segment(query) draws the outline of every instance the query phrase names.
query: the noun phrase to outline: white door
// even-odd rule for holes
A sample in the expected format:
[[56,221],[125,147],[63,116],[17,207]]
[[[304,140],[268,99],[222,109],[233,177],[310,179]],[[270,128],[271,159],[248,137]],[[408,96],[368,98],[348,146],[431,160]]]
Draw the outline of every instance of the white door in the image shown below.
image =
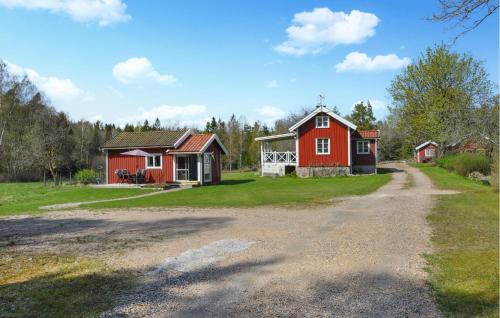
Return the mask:
[[212,182],[212,157],[210,153],[204,153],[203,156],[203,164],[204,182]]

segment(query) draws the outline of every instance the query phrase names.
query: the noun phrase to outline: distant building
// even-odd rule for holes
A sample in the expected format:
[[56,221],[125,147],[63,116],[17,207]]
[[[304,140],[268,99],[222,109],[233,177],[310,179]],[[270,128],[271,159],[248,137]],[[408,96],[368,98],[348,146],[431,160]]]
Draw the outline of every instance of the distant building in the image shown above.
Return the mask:
[[432,141],[428,141],[423,143],[416,147],[414,153],[416,162],[420,163],[424,163],[433,160],[437,155],[438,148],[438,144],[436,142]]

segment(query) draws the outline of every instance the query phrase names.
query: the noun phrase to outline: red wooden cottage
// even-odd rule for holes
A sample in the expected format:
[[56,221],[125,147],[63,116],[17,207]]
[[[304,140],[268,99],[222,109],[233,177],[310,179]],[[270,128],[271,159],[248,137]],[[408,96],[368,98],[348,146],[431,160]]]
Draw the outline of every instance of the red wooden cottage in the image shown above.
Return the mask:
[[436,142],[432,141],[428,141],[423,143],[416,147],[414,153],[416,162],[420,163],[424,163],[433,160],[437,155],[438,145]]
[[[221,175],[222,155],[228,153],[216,134],[196,134],[191,130],[173,131],[123,132],[106,142],[102,147],[106,154],[106,179],[108,184],[119,183],[134,180],[136,175],[146,175],[139,181],[143,183],[156,183],[189,182],[201,184],[216,184],[221,182]],[[132,156],[125,153],[131,150],[140,150],[148,153],[141,156]]]
[[[356,173],[376,173],[377,157],[377,145],[380,137],[378,130],[358,131],[355,125],[323,106],[318,106],[315,110],[291,127],[288,133],[277,135],[255,138],[261,142],[261,161],[262,175],[282,175],[294,169],[299,177],[345,175]],[[295,140],[295,151],[276,151],[275,143],[283,140]]]

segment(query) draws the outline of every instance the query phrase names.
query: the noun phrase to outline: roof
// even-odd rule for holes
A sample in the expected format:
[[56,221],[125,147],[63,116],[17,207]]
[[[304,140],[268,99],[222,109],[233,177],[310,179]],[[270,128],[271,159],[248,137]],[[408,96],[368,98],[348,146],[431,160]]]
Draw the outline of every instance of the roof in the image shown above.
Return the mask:
[[355,125],[349,121],[331,111],[327,108],[323,106],[319,106],[321,107],[318,107],[312,112],[301,120],[289,128],[290,133],[291,132],[295,130],[302,125],[319,113],[324,113],[332,117],[346,126],[355,130],[356,129],[356,125]]
[[416,147],[415,146],[415,150],[418,150],[430,144],[434,145],[434,146],[438,147],[438,144],[435,142],[430,140],[428,141],[423,143]]
[[216,134],[193,134],[188,136],[184,142],[176,149],[170,153],[201,153],[205,151],[209,146],[212,142],[216,141],[222,149],[224,153],[227,153],[227,149],[224,146],[219,139]]
[[180,130],[176,131],[157,131],[135,132],[121,132],[109,141],[105,142],[102,148],[107,149],[111,148],[120,149],[125,149],[137,147],[143,148],[152,147],[175,147],[188,137],[191,132],[190,130]]
[[380,131],[378,130],[360,130],[362,131],[357,131],[353,132],[352,137],[354,139],[376,139],[380,138]]
[[274,135],[259,137],[255,138],[256,141],[263,141],[272,140],[274,141],[291,139],[295,137],[296,134],[293,132],[291,133],[286,133],[282,134]]

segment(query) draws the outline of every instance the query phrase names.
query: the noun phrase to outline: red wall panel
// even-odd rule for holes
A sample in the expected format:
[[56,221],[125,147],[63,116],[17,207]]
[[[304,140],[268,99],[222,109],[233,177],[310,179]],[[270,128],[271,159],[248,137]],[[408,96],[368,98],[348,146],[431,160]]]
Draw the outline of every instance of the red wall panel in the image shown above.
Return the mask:
[[376,151],[375,140],[369,140],[370,142],[370,153],[368,154],[357,154],[357,140],[352,140],[351,148],[352,150],[352,161],[353,165],[375,165],[376,163],[376,155],[375,157]]
[[[145,169],[145,157],[138,157],[121,155],[122,152],[129,151],[126,149],[122,149],[118,150],[108,150],[108,183],[117,183],[120,181],[114,171],[120,169],[127,169],[130,173],[134,173],[138,169]],[[166,148],[140,149],[149,153],[162,153],[162,169],[152,169],[150,168],[146,169],[146,182],[151,183],[164,183],[173,181],[173,164],[172,155],[165,154]]]
[[[348,127],[333,118],[329,116],[330,123],[328,128],[316,128],[315,116],[301,126],[299,128],[299,167],[324,166],[348,166]],[[316,155],[316,138],[330,138],[330,155]]]
[[423,147],[418,151],[419,155],[416,159],[417,159],[417,162],[424,162],[427,157],[425,155],[425,149],[429,148],[433,148],[436,154],[437,154],[437,147],[432,144],[426,145],[428,146]]

